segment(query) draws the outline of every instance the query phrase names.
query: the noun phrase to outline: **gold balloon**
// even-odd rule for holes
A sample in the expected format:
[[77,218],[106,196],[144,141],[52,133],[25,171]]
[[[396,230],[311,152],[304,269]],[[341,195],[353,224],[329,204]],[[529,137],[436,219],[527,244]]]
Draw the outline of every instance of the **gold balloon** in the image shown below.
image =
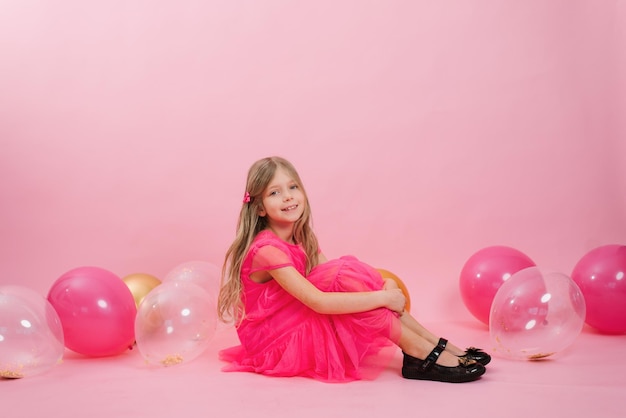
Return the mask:
[[143,273],[136,273],[126,276],[122,279],[132,293],[136,306],[139,307],[140,303],[149,292],[156,287],[161,284],[161,281],[157,278],[151,275]]
[[411,303],[408,289],[402,280],[397,276],[393,273],[387,270],[383,269],[376,269],[381,274],[383,278],[388,278],[394,280],[398,286],[402,291],[406,299],[405,311],[410,312],[410,307]]

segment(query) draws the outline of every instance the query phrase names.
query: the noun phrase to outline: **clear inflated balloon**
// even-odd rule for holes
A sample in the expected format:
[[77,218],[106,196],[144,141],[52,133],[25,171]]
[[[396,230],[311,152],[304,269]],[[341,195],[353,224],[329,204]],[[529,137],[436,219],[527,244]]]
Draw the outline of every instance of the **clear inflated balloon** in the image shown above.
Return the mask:
[[1,286],[0,291],[0,377],[7,378],[18,378],[31,376],[48,370],[61,361],[64,353],[64,338],[62,326],[58,315],[50,303],[42,296],[30,289],[19,286]]
[[172,269],[165,277],[163,282],[177,281],[193,283],[201,287],[208,292],[211,297],[216,300],[220,284],[221,272],[219,268],[208,262],[202,261],[190,261],[181,264]]
[[585,317],[585,301],[579,288],[571,278],[561,273],[544,271],[537,267],[530,267],[515,273],[502,285],[496,294],[491,307],[489,328],[494,353],[506,358],[535,360],[550,356],[570,346],[581,332]]
[[193,360],[206,350],[215,333],[217,320],[216,307],[210,295],[202,287],[190,282],[172,281],[163,283],[155,288],[144,298],[139,307],[135,321],[135,332],[137,348],[147,363],[165,366],[170,366]]

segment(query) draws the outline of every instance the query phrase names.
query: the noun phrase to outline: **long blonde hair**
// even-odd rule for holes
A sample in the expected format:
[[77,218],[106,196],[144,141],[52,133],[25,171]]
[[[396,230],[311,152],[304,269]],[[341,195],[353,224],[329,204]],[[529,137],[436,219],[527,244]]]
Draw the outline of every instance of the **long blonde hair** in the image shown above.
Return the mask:
[[259,211],[262,207],[262,195],[279,168],[284,169],[291,178],[297,183],[304,195],[306,202],[303,214],[294,227],[294,241],[301,245],[307,257],[306,266],[306,275],[319,261],[319,248],[317,239],[312,228],[312,215],[307,195],[301,180],[294,166],[284,158],[274,156],[261,159],[255,162],[249,169],[246,184],[246,192],[249,196],[249,202],[244,201],[240,213],[236,233],[236,237],[226,253],[222,271],[222,283],[218,299],[218,315],[221,321],[226,322],[233,318],[238,323],[245,317],[245,310],[242,298],[242,285],[240,276],[242,264],[252,242],[258,233],[267,227],[267,218],[259,216]]

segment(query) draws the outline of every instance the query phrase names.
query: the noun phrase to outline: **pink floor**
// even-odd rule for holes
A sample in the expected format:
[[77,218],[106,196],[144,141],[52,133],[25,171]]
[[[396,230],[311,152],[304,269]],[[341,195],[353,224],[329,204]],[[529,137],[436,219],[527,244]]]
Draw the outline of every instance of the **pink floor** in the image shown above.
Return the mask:
[[[549,359],[535,362],[511,360],[495,357],[481,381],[465,384],[449,384],[401,379],[399,375],[401,354],[398,350],[393,363],[377,380],[338,384],[327,384],[302,378],[275,378],[243,373],[225,373],[220,371],[221,364],[216,355],[220,348],[236,344],[234,329],[224,328],[218,331],[208,351],[195,360],[182,365],[168,368],[147,366],[137,349],[116,357],[91,359],[67,351],[63,363],[42,374],[18,380],[0,379],[0,416],[9,418],[51,416],[70,417],[386,417],[400,418],[408,417],[622,417],[626,416],[626,335],[613,336],[601,335],[586,327],[572,346]],[[489,333],[482,325],[473,322],[425,324],[461,345],[475,344],[489,347]]]

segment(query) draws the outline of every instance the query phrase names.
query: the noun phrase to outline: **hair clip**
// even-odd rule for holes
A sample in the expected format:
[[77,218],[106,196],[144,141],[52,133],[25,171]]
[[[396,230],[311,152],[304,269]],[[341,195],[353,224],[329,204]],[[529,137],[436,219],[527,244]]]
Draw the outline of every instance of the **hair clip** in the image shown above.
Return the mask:
[[246,191],[244,195],[243,202],[244,203],[248,203],[252,200],[251,199],[249,192]]

